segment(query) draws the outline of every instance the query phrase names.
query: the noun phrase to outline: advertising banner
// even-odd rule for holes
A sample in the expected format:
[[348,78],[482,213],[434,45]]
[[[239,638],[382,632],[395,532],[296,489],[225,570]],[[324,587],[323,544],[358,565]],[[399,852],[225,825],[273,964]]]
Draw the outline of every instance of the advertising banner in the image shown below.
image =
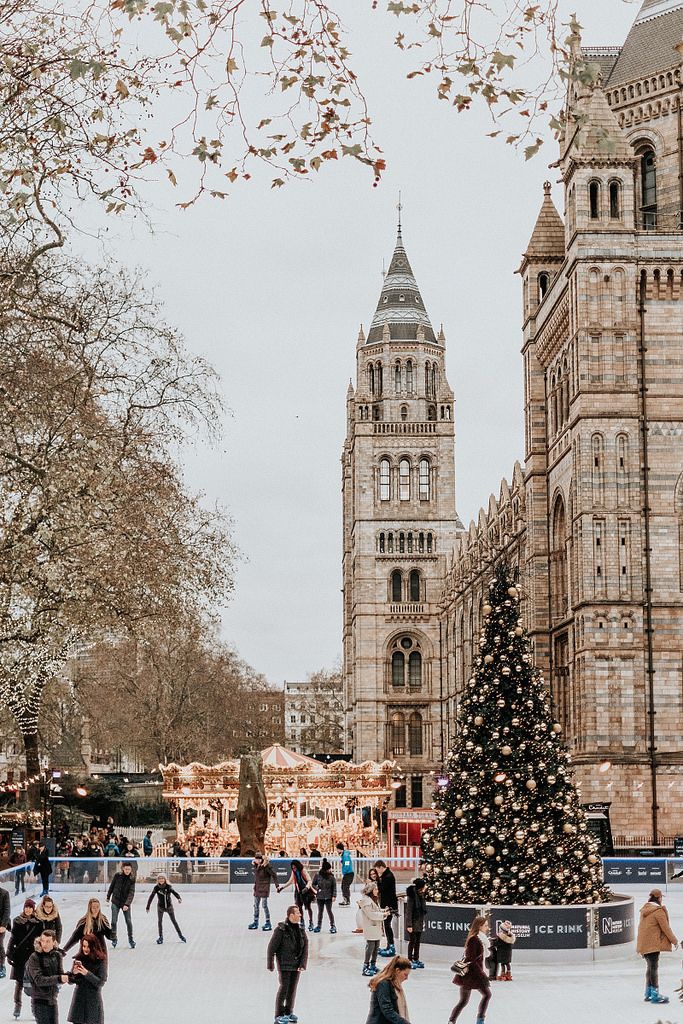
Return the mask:
[[[588,921],[586,907],[492,907],[488,915],[491,926],[491,934],[495,934],[500,923],[509,919],[516,938],[516,949],[586,949],[588,942]],[[478,911],[474,907],[430,903],[423,943],[463,947],[472,921]]]
[[653,859],[623,858],[613,859],[606,857],[603,861],[603,878],[606,884],[610,885],[627,884],[642,884],[647,885],[664,884],[666,880],[666,860],[662,858]]
[[[229,880],[231,885],[242,884],[254,886],[254,872],[252,859],[239,859],[231,858],[229,864]],[[291,871],[291,861],[279,859],[272,859],[270,863],[276,874],[278,882],[281,885],[288,881]]]
[[633,900],[622,903],[616,903],[611,906],[600,907],[598,913],[599,945],[606,946],[627,943],[633,941],[635,936],[635,914]]

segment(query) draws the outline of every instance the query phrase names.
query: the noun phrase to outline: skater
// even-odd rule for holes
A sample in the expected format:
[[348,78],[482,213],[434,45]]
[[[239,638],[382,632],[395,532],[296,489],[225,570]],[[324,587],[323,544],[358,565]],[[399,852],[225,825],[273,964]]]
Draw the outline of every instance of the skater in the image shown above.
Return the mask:
[[376,882],[368,882],[363,888],[361,897],[358,902],[358,909],[357,921],[365,939],[365,951],[362,975],[371,977],[378,973],[376,962],[380,944],[384,931],[383,924],[388,912],[379,907],[378,887]]
[[112,907],[112,947],[116,947],[118,942],[117,931],[117,924],[119,913],[123,913],[126,924],[128,939],[130,948],[135,948],[136,944],[133,937],[133,929],[131,911],[131,906],[135,893],[135,878],[133,874],[133,865],[128,861],[123,861],[111,882],[107,894],[107,902],[111,901]]
[[379,878],[379,892],[380,906],[384,909],[390,909],[391,913],[386,916],[384,925],[387,945],[384,949],[380,949],[379,955],[385,957],[391,957],[396,955],[392,922],[393,915],[398,916],[398,907],[395,876],[384,860],[376,860],[375,865]]
[[658,978],[659,957],[661,952],[667,952],[677,948],[678,942],[669,925],[668,913],[662,902],[662,890],[655,888],[650,891],[648,900],[640,910],[640,918],[637,935],[636,952],[643,956],[646,962],[646,978],[645,1001],[658,1004],[668,1003],[669,999],[659,993]]
[[306,969],[308,956],[308,940],[305,931],[301,926],[301,912],[298,905],[288,907],[286,920],[277,925],[270,940],[267,951],[267,966],[269,971],[274,971],[274,962],[278,961],[279,985],[275,1006],[275,1024],[296,1024],[298,1018],[293,1012],[300,973]]
[[291,874],[287,882],[277,888],[277,892],[280,893],[289,887],[293,885],[295,902],[301,912],[302,928],[304,927],[303,921],[304,909],[308,914],[308,930],[313,931],[314,927],[313,923],[312,904],[315,898],[315,893],[312,887],[311,881],[301,861],[295,858],[291,862]]
[[327,858],[323,858],[320,868],[313,879],[312,884],[316,897],[318,912],[317,924],[313,931],[319,933],[321,929],[324,912],[326,909],[330,924],[330,934],[336,934],[337,931],[331,905],[336,901],[337,887],[331,865]]
[[452,982],[461,987],[461,998],[451,1012],[448,1024],[453,1024],[468,1003],[473,990],[480,992],[481,998],[478,1008],[476,1024],[484,1024],[486,1010],[491,997],[491,988],[487,977],[484,971],[484,960],[489,944],[488,937],[489,925],[487,919],[482,916],[476,916],[471,924],[465,945],[464,958],[468,965],[467,973],[463,976],[456,975]]
[[426,890],[426,881],[418,876],[407,889],[407,899],[405,913],[405,920],[406,930],[409,934],[408,951],[407,955],[413,969],[421,969],[425,967],[419,956],[421,939],[425,928],[427,912],[427,905],[425,896]]
[[64,972],[61,953],[58,948],[55,933],[50,929],[46,929],[35,942],[35,950],[28,960],[25,971],[25,983],[29,985],[31,993],[31,1008],[37,1024],[58,1024],[58,995],[60,985],[68,983],[68,977]]
[[20,891],[25,893],[25,877],[27,869],[27,858],[26,853],[23,847],[19,846],[14,850],[9,859],[9,866],[18,868],[14,873],[15,897]]
[[516,938],[512,930],[512,926],[511,921],[507,920],[498,925],[495,944],[496,954],[493,970],[493,978],[496,979],[497,973],[497,966],[501,967],[500,981],[512,981],[511,969],[512,951]]
[[263,903],[265,920],[263,930],[272,931],[268,902],[271,884],[277,885],[277,877],[275,871],[267,858],[260,854],[256,854],[251,862],[254,870],[253,909],[253,921],[248,927],[249,931],[258,929],[260,907]]
[[372,994],[369,1014],[366,1024],[409,1024],[408,1011],[403,984],[411,974],[411,965],[409,960],[400,956],[394,956],[386,965],[381,972],[372,978],[368,984]]
[[186,939],[183,935],[176,919],[172,903],[172,895],[182,904],[182,898],[170,885],[163,874],[157,876],[157,882],[150,894],[146,908],[148,914],[155,894],[157,899],[158,933],[157,945],[163,944],[163,919],[164,913],[168,915],[182,943],[186,943]]
[[36,919],[40,921],[44,931],[49,929],[55,932],[57,943],[59,945],[61,941],[63,930],[63,926],[58,908],[51,896],[47,895],[42,898],[40,903],[36,908],[35,913]]
[[7,959],[12,966],[11,979],[15,981],[14,996],[14,1018],[18,1019],[21,1012],[24,974],[26,964],[34,951],[34,941],[41,934],[43,929],[42,925],[35,916],[35,903],[31,898],[24,901],[23,912],[15,917],[13,923],[7,951]]
[[92,898],[88,901],[86,914],[80,918],[73,932],[63,949],[66,953],[70,948],[80,942],[84,934],[93,933],[99,938],[106,950],[105,938],[111,940],[116,936],[106,916],[102,913],[100,901],[96,898]]
[[341,879],[342,899],[338,906],[350,906],[350,893],[354,878],[354,864],[350,852],[345,848],[344,843],[340,842],[336,844],[336,850],[340,853],[342,878]]
[[79,952],[74,959],[73,965],[68,977],[69,983],[75,986],[67,1020],[73,1024],[104,1024],[104,1013],[102,995],[102,988],[107,980],[107,955],[103,945],[94,933],[86,933],[81,940]]
[[0,885],[0,979],[6,978],[6,966],[5,939],[7,930],[11,928],[11,910],[10,895],[8,890]]
[[39,875],[41,879],[42,887],[41,897],[47,895],[49,891],[49,880],[53,870],[46,845],[42,843],[35,860],[34,870],[34,874]]

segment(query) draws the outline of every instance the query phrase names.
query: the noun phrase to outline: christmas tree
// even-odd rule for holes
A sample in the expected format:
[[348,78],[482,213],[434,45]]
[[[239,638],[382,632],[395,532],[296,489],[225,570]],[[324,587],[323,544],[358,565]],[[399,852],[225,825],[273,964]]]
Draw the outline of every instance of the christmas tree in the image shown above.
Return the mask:
[[590,833],[573,783],[570,762],[546,685],[533,666],[528,638],[520,616],[520,593],[506,565],[499,565],[490,584],[489,601],[483,607],[484,623],[474,672],[459,703],[457,738],[438,783],[435,801],[437,824],[422,840],[431,900],[480,904],[566,904],[599,902],[605,895],[596,843]]

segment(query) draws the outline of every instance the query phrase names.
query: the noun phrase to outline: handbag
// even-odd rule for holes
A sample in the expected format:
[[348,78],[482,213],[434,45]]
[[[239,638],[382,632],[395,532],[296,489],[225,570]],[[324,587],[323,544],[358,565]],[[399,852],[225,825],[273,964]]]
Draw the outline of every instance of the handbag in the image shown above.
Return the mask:
[[464,959],[456,960],[451,966],[450,970],[458,977],[463,977],[467,974],[470,964]]

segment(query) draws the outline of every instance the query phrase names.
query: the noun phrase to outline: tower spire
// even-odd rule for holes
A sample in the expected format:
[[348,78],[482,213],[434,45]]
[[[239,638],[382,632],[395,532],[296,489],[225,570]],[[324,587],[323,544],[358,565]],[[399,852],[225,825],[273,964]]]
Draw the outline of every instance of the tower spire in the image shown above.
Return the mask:
[[398,202],[397,206],[398,216],[398,233],[399,237],[401,236],[402,226],[402,194],[400,189],[398,195]]

